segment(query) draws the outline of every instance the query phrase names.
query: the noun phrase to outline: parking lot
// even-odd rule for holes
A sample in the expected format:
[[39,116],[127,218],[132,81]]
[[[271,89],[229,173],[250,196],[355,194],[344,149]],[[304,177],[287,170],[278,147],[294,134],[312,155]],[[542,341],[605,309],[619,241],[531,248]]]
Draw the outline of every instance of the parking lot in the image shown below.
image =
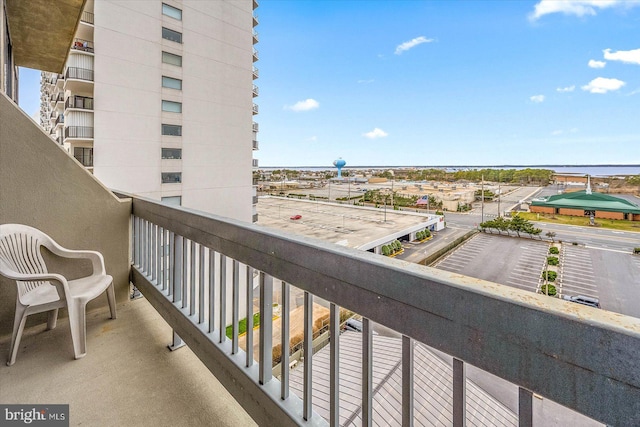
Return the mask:
[[[561,295],[577,296],[581,295],[598,298],[603,309],[640,318],[640,267],[640,256],[604,248],[587,247],[563,243],[559,257],[557,288]],[[538,289],[542,282],[542,273],[550,244],[543,241],[481,233],[469,240],[444,258],[432,265],[437,268],[534,292]]]
[[535,292],[541,281],[541,276],[549,247],[549,243],[536,240],[480,233],[458,248],[450,254],[436,263],[433,267],[510,286]]

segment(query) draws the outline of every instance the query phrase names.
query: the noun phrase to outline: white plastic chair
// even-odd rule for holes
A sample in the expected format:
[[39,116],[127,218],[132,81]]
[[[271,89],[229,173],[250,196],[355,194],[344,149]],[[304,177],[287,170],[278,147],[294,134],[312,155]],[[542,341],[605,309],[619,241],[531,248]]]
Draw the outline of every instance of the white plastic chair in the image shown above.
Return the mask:
[[[14,365],[27,315],[49,311],[47,329],[53,329],[56,325],[59,308],[67,306],[75,359],[86,356],[86,324],[85,320],[86,304],[106,291],[112,319],[116,318],[115,295],[112,276],[106,274],[103,257],[98,251],[70,250],[63,248],[47,235],[39,230],[29,226],[18,224],[1,224],[0,229],[0,274],[17,282],[17,297],[12,338],[7,366]],[[43,246],[56,255],[65,258],[86,258],[91,260],[93,267],[93,275],[73,280],[68,280],[60,274],[49,273],[41,253]]]

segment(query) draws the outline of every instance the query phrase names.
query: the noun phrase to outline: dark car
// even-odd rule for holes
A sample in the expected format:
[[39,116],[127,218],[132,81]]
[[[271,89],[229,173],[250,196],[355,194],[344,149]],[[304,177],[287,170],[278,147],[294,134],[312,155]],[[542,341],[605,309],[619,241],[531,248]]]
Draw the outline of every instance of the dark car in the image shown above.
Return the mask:
[[598,299],[596,298],[581,295],[575,296],[570,296],[567,295],[563,296],[564,301],[565,300],[581,304],[589,306],[596,308],[600,308],[600,304]]

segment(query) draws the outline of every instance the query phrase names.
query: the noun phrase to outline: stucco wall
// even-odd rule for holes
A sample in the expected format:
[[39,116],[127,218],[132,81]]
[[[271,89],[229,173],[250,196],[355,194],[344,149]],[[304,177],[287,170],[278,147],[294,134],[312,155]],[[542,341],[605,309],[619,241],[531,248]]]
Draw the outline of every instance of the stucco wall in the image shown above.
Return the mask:
[[[122,302],[128,297],[129,251],[129,221],[131,209],[131,200],[120,200],[116,197],[42,131],[38,125],[4,95],[0,93],[0,223],[22,223],[41,229],[63,246],[73,249],[88,249],[100,251],[105,259],[106,271],[114,277],[117,299]],[[15,282],[0,277],[0,336],[11,333],[16,296]],[[75,277],[91,269],[90,264],[82,261],[65,268],[54,262],[50,270],[62,272]],[[87,309],[106,305],[106,296],[97,298]],[[30,324],[44,320],[44,316],[30,316]]]

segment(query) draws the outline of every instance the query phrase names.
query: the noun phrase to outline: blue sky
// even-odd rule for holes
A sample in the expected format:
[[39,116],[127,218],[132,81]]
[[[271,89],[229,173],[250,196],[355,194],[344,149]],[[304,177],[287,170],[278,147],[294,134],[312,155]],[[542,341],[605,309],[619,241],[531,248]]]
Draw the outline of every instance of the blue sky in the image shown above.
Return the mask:
[[[259,18],[259,80],[259,150],[256,154],[261,166],[328,166],[340,156],[351,166],[378,165],[623,164],[640,163],[640,0],[446,1],[339,1],[261,0],[256,13]],[[38,83],[27,83],[29,70],[22,70],[21,101],[29,114],[37,111]]]

